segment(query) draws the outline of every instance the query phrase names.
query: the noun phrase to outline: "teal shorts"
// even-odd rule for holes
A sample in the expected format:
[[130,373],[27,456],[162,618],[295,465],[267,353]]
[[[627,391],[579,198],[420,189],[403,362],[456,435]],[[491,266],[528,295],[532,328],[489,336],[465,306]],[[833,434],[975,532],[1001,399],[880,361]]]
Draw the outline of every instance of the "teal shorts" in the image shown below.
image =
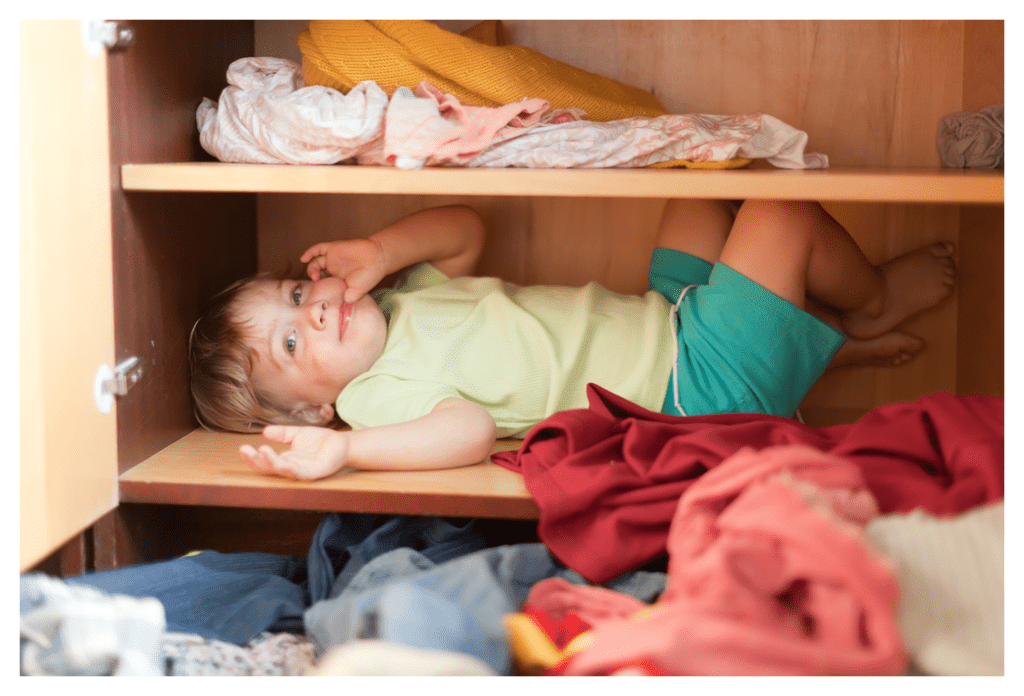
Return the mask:
[[[654,251],[649,273],[650,288],[664,295],[673,306],[684,288],[692,285],[678,308],[678,399],[686,416],[722,413],[759,413],[792,417],[803,398],[822,374],[846,338],[841,332],[757,284],[722,263],[712,264],[681,251],[659,248]],[[676,378],[670,379],[662,413],[681,415],[676,407]]]

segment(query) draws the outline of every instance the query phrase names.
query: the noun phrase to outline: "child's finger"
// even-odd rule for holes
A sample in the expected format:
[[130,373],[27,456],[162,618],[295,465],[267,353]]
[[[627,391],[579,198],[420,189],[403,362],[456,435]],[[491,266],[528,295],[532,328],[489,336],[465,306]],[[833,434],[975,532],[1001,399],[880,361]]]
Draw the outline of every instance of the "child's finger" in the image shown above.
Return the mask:
[[343,301],[348,304],[354,303],[367,293],[363,290],[350,285],[344,292]]
[[307,273],[310,278],[315,281],[320,279],[322,273],[326,268],[326,258],[322,256],[316,256],[307,264]]
[[282,458],[273,448],[268,445],[262,445],[259,449],[259,453],[265,458],[274,473],[280,475],[289,476],[288,468]]
[[324,242],[316,244],[305,251],[300,258],[300,262],[306,263],[316,256],[326,256],[328,243],[322,243]]
[[258,473],[263,474],[269,474],[273,473],[273,468],[257,450],[249,445],[244,445],[240,447],[240,452],[247,464]]
[[302,477],[295,462],[277,452],[267,445],[263,445],[260,449],[269,461],[274,474],[287,478],[294,479],[301,479]]
[[263,445],[257,451],[249,446],[250,456],[246,457],[252,467],[262,474],[289,476],[290,474],[279,454],[268,445]]
[[264,428],[263,433],[264,437],[278,443],[287,444],[291,443],[298,431],[296,426],[270,425]]

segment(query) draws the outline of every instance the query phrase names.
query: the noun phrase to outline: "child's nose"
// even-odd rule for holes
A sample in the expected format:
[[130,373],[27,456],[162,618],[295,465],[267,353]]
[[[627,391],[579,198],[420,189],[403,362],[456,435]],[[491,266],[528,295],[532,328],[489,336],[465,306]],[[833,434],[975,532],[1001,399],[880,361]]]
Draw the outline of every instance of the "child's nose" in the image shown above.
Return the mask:
[[308,318],[312,326],[316,329],[321,329],[325,328],[327,323],[326,314],[328,304],[326,300],[317,300],[319,301],[310,302],[307,309]]

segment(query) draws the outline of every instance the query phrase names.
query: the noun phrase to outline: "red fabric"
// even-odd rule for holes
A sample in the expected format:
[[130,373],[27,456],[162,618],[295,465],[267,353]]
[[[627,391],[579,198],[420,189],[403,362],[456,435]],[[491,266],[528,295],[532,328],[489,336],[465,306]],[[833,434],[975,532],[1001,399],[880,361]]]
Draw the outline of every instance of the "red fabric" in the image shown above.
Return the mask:
[[[545,611],[527,603],[521,612],[529,617],[552,641],[559,650],[563,650],[575,638],[591,629],[591,625],[580,618],[577,614],[560,612],[556,615],[552,615]],[[631,675],[667,676],[658,666],[644,658],[604,667],[594,675],[599,676],[606,676],[625,671]],[[545,676],[563,676],[572,656],[568,656],[558,664],[544,671]]]
[[518,451],[497,453],[491,457],[495,463],[523,474],[526,486],[540,509],[538,535],[554,555],[589,581],[602,584],[665,553],[669,525],[682,493],[700,476],[745,446],[757,450],[774,445],[803,444],[857,464],[882,513],[909,511],[918,507],[937,515],[950,515],[1003,498],[1003,397],[993,396],[956,396],[942,393],[929,395],[916,402],[889,405],[875,409],[855,424],[814,428],[777,416],[740,414],[681,417],[650,412],[592,383],[588,388],[589,408],[559,412],[532,428]]
[[591,629],[591,625],[574,613],[569,613],[563,616],[553,616],[543,610],[527,604],[520,612],[527,616],[547,635],[558,650],[562,650],[577,636]]

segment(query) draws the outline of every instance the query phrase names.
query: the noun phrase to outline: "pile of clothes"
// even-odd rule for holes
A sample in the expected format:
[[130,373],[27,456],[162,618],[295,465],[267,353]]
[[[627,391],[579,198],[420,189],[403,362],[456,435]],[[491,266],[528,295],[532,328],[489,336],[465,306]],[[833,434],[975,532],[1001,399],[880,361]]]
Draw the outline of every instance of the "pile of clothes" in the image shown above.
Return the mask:
[[[855,424],[816,429],[782,418],[749,414],[679,417],[649,412],[591,384],[589,408],[558,413],[532,429],[518,451],[492,455],[496,463],[521,472],[540,509],[537,543],[490,546],[474,520],[331,513],[320,523],[306,557],[204,551],[181,558],[60,580],[33,573],[21,577],[22,672],[28,674],[286,673],[305,674],[791,675],[1002,674],[1003,665],[1003,398],[939,395],[876,409]],[[254,651],[272,664],[253,665]]]

